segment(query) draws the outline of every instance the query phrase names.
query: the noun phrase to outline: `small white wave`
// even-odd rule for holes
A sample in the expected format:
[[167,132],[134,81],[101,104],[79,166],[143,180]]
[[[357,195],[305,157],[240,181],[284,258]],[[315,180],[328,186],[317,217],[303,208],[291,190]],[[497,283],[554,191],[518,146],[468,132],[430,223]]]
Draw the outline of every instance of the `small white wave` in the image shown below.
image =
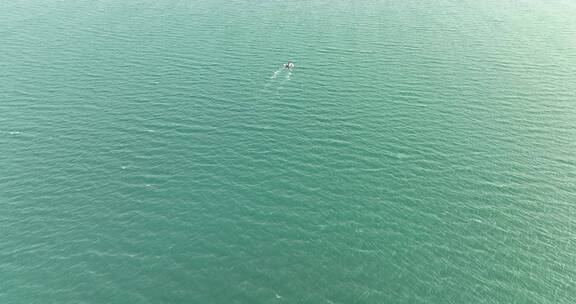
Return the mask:
[[0,133],[6,133],[10,135],[15,135],[20,134],[23,132],[17,131],[0,131]]

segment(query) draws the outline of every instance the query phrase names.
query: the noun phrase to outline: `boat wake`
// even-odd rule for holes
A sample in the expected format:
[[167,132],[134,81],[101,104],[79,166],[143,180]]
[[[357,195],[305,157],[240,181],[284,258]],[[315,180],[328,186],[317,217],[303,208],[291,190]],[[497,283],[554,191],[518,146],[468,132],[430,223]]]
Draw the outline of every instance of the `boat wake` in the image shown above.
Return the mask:
[[280,76],[286,75],[286,78],[289,79],[292,74],[292,73],[289,69],[282,67],[273,72],[270,78],[271,79],[275,79],[279,76],[282,77]]
[[272,72],[272,74],[268,80],[264,85],[264,90],[271,90],[276,92],[276,94],[280,94],[283,89],[288,83],[292,78],[293,73],[292,68],[295,66],[293,65],[289,68],[285,65],[281,66],[276,70]]
[[291,69],[288,69],[284,67],[282,67],[273,72],[273,74],[270,79],[275,79],[280,77],[284,77],[286,80],[290,80],[292,75],[292,73]]
[[283,69],[284,68],[279,68],[278,70],[274,71],[272,77],[271,75],[271,79],[275,79],[278,75]]

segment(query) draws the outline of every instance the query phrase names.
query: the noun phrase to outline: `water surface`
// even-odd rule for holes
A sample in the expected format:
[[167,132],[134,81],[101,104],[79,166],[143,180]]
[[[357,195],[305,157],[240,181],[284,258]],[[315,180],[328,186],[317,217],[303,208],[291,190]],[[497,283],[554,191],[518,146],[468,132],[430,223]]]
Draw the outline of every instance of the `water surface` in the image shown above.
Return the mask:
[[[570,303],[576,296],[576,51],[576,4],[572,1],[509,1],[291,0],[93,1],[19,0],[0,3],[0,282],[1,303]],[[280,67],[290,58],[297,65],[290,73]]]

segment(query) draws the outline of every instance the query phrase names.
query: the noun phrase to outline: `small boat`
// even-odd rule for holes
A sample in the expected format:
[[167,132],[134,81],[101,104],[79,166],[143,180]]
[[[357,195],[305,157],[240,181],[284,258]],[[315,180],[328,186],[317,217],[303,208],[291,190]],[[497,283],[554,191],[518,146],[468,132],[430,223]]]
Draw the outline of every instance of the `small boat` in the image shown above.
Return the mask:
[[289,69],[293,68],[294,67],[294,63],[290,60],[289,59],[288,63],[284,64],[284,68]]

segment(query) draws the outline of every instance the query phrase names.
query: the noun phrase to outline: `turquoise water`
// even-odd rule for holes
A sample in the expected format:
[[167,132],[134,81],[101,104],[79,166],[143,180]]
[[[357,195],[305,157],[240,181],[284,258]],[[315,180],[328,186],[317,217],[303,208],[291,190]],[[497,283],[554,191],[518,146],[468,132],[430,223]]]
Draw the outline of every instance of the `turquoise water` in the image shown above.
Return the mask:
[[[288,0],[94,1],[18,0],[0,2],[0,303],[572,303],[576,297],[576,21],[576,1],[514,1]],[[297,65],[290,73],[280,67],[290,58]]]

